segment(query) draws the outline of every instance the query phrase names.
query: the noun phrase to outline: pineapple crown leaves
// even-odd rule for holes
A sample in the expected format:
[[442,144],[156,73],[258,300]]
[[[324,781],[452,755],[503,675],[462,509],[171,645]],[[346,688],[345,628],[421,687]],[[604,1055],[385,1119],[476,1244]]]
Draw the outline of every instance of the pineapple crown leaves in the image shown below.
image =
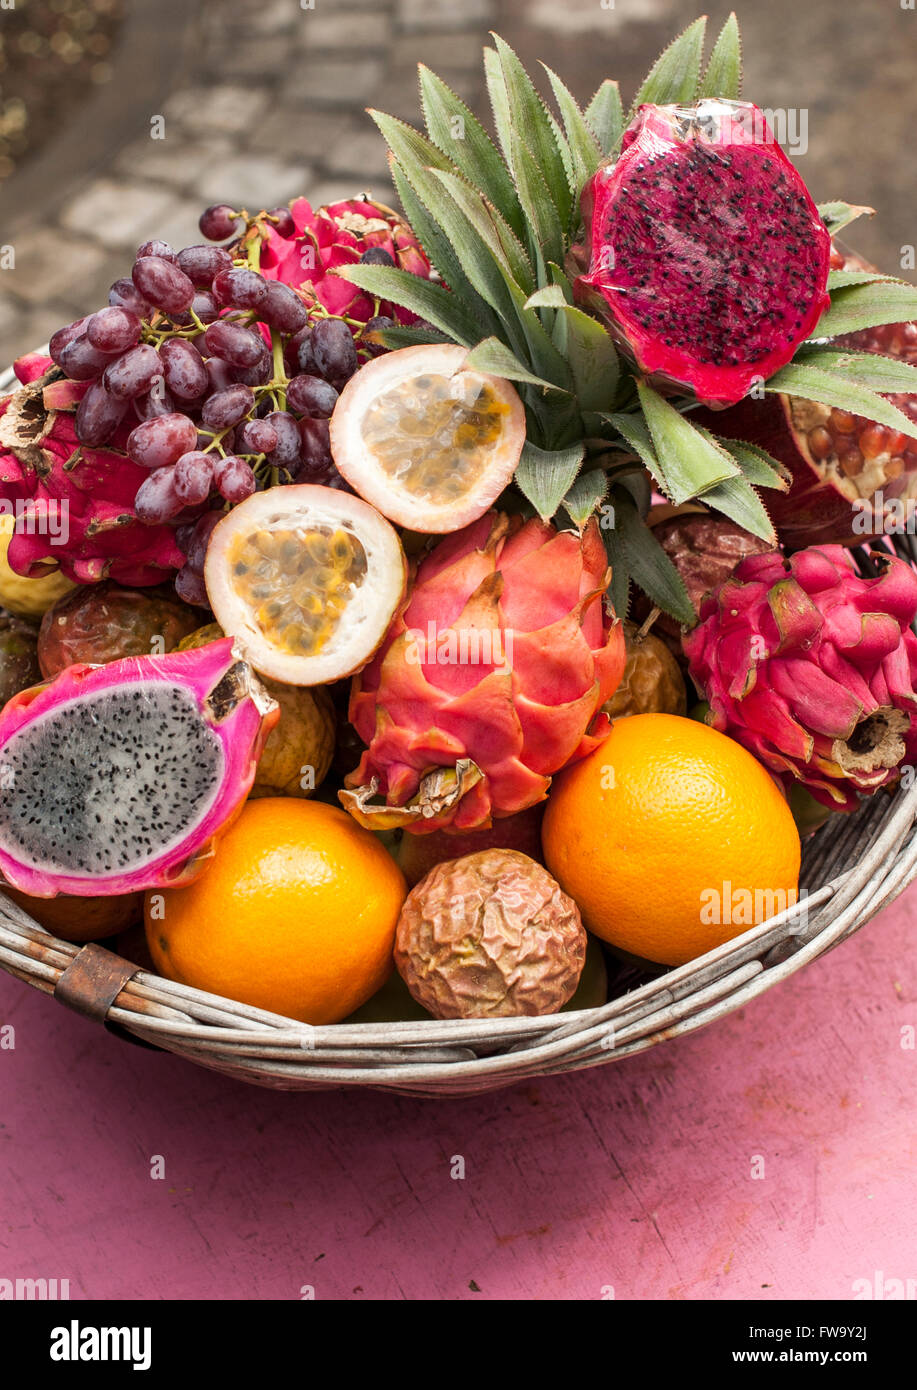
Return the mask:
[[[376,333],[388,348],[444,340],[467,347],[469,365],[515,381],[527,409],[527,443],[514,481],[530,505],[545,520],[562,513],[580,528],[598,508],[613,570],[613,600],[622,614],[631,578],[660,606],[690,626],[695,615],[677,573],[643,521],[650,489],[635,480],[643,471],[675,504],[697,498],[768,542],[777,539],[757,488],[785,488],[782,466],[759,448],[715,435],[690,419],[694,398],[663,397],[621,357],[602,323],[573,302],[571,251],[580,230],[580,193],[604,160],[615,155],[627,125],[640,104],[690,103],[705,97],[738,100],[742,84],[741,42],[735,14],[728,16],[704,65],[706,18],[696,19],[664,50],[640,85],[627,117],[616,81],[605,80],[584,108],[553,69],[541,65],[558,114],[551,111],[513,50],[497,34],[483,55],[495,140],[462,100],[429,67],[419,67],[419,93],[425,133],[377,110],[370,112],[389,148],[391,172],[404,212],[441,279],[429,282],[396,268],[358,264],[339,267],[337,272],[363,290],[415,313],[422,323]],[[917,367],[831,345],[830,339],[865,328],[917,318],[917,288],[889,276],[860,271],[831,271],[829,309],[790,363],[762,383],[764,391],[802,396],[910,433],[913,425],[883,395],[917,390]],[[832,235],[871,209],[836,201],[819,206],[819,214]]]

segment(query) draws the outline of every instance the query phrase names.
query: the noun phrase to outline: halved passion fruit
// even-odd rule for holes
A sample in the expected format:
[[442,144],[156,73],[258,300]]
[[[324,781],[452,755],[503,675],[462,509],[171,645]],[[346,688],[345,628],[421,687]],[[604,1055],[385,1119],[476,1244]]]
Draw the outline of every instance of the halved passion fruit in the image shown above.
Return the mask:
[[373,359],[351,378],[336,404],[330,427],[331,449],[337,469],[356,491],[396,524],[424,533],[445,533],[460,529],[483,515],[509,483],[518,464],[525,438],[524,406],[514,387],[507,380],[463,366],[468,353],[460,346],[438,344],[401,349]]
[[204,574],[208,597],[216,619],[225,633],[234,637],[249,663],[262,674],[289,684],[307,686],[323,684],[352,674],[368,661],[382,641],[406,589],[407,563],[396,531],[378,512],[357,497],[322,486],[294,485],[256,493],[237,506],[214,528],[208,547]]

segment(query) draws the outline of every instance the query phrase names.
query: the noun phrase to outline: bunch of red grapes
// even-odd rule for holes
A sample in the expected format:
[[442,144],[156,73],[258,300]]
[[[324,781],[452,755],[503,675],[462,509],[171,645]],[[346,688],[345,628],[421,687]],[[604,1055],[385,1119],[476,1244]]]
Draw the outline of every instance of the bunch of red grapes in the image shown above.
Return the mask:
[[[202,574],[207,541],[227,505],[239,503],[259,488],[297,481],[346,488],[332,461],[328,423],[341,389],[361,364],[351,327],[342,319],[328,316],[285,283],[264,277],[247,262],[242,217],[226,205],[214,205],[201,214],[200,231],[211,243],[236,238],[229,246],[200,244],[175,252],[165,242],[152,240],[139,247],[130,277],[112,284],[108,306],[59,330],[50,340],[49,354],[69,379],[92,382],[77,408],[76,435],[88,448],[106,445],[131,411],[138,421],[126,440],[127,456],[150,472],[135,495],[138,518],[151,523],[175,522],[177,539],[187,559],[175,582],[179,595],[190,603],[207,603]],[[289,209],[279,208],[261,216],[284,237],[296,232]],[[375,247],[362,259],[392,265],[392,257]],[[364,328],[388,327],[389,319],[375,319]]]

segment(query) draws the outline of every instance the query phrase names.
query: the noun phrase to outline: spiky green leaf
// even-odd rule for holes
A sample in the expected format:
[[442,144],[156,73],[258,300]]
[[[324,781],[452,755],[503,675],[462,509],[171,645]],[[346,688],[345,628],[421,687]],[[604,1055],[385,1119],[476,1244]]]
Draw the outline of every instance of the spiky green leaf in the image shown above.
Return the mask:
[[664,51],[654,64],[640,88],[631,109],[630,118],[643,103],[665,104],[693,102],[698,92],[707,17],[702,16],[685,29]]
[[609,421],[641,461],[651,475],[659,489],[667,495],[671,495],[670,487],[663,468],[657,455],[654,443],[645,418],[640,413],[622,412],[611,416]]
[[846,380],[851,381],[883,394],[903,392],[917,394],[917,367],[901,359],[865,352],[819,348],[806,351],[804,355],[796,359],[797,364],[818,367]]
[[533,243],[540,259],[539,280],[544,280],[547,261],[563,262],[566,251],[564,229],[559,208],[552,197],[536,161],[520,137],[514,131],[511,137],[514,173],[521,203],[528,223],[533,233]]
[[510,106],[502,64],[496,49],[485,46],[483,51],[485,76],[497,137],[506,165],[511,168],[511,134],[513,127],[513,116]]
[[882,282],[854,285],[838,290],[832,297],[830,306],[820,320],[811,336],[811,340],[837,336],[888,323],[906,322],[917,318],[917,288],[907,284]]
[[562,355],[569,363],[573,378],[573,386],[580,410],[588,412],[610,410],[614,405],[620,374],[620,360],[612,339],[600,323],[577,307],[564,302],[558,309],[554,332],[554,341]]
[[731,455],[739,465],[746,480],[754,486],[767,487],[787,492],[791,475],[785,465],[759,446],[749,444],[744,441],[731,439],[718,436],[718,441]]
[[858,383],[811,365],[804,361],[790,363],[765,382],[764,389],[770,393],[786,393],[856,414],[907,434],[913,432],[914,424],[899,409],[881,395]]
[[566,306],[568,301],[561,286],[553,284],[538,290],[527,299],[525,308],[562,308]]
[[[545,105],[515,52],[498,34],[493,37],[502,70],[515,139],[511,140],[509,163],[518,187],[520,178],[518,147],[524,147],[528,151],[545,185],[551,202],[561,224],[566,225],[573,207],[572,159],[565,139],[556,121]],[[524,212],[528,210],[520,189],[520,199]],[[562,260],[563,256],[550,258]]]
[[609,157],[617,150],[624,128],[624,113],[618,82],[606,78],[597,90],[585,111],[585,119],[596,138],[604,154]]
[[[459,208],[482,242],[489,247],[494,260],[501,263],[503,270],[524,292],[529,293],[535,289],[535,278],[532,266],[524,249],[495,209],[488,210],[477,191],[461,176],[448,171],[432,170],[433,174]],[[503,236],[498,235],[494,244],[495,234],[498,226],[502,226]]]
[[685,626],[693,626],[696,621],[696,614],[680,574],[653,534],[640,517],[632,501],[621,489],[614,489],[614,527],[604,531],[608,550],[608,536],[612,531],[619,540],[625,564],[631,576],[655,604]]
[[834,235],[855,220],[862,216],[875,216],[875,210],[866,206],[851,205],[842,201],[832,201],[816,205],[819,215],[830,233]]
[[721,98],[738,101],[741,95],[742,73],[741,39],[737,18],[734,12],[729,15],[718,36],[698,93],[699,97]]
[[452,341],[471,348],[480,340],[479,328],[473,317],[457,297],[442,286],[397,268],[377,265],[350,264],[333,269],[329,273],[336,274],[369,293],[389,301],[418,315],[446,335]]
[[831,294],[840,289],[853,285],[866,284],[878,282],[894,282],[903,283],[896,277],[876,272],[850,269],[852,270],[833,270],[829,271],[827,288]]
[[507,346],[496,337],[490,337],[475,346],[465,359],[465,364],[478,370],[546,390],[563,392],[564,388],[535,375],[517,359]]
[[515,475],[516,484],[544,521],[550,520],[555,514],[572,485],[581,466],[585,448],[581,442],[564,449],[550,451],[539,448],[527,440]]
[[580,475],[565,496],[562,505],[576,526],[582,529],[607,495],[609,483],[607,474],[601,469],[594,469]]
[[445,235],[441,226],[418,197],[399,162],[390,155],[393,180],[405,215],[435,268],[466,310],[479,322],[481,337],[499,331],[500,326],[498,318],[474,289],[459,262],[450,239]]
[[728,479],[703,493],[703,503],[721,512],[736,524],[770,544],[776,544],[776,533],[764,506],[754,489],[744,477]]
[[437,343],[449,343],[453,340],[446,335],[430,327],[396,325],[395,327],[374,329],[364,333],[362,340],[391,350]]
[[708,438],[673,406],[646,383],[638,380],[637,387],[640,401],[653,442],[654,448],[667,482],[669,497],[678,505],[739,474],[739,468],[726,452]]
[[525,237],[524,219],[512,179],[498,151],[483,127],[464,102],[435,73],[420,63],[419,72],[421,101],[428,133],[431,139],[451,160],[454,165],[500,213],[519,238]]
[[[621,533],[610,526],[606,528],[600,525],[602,537],[611,571],[611,579],[606,595],[606,602],[611,612],[620,620],[626,618],[629,606],[630,588],[627,560]],[[613,519],[615,512],[615,494],[611,493],[611,502],[606,503],[606,514],[609,520]]]
[[573,163],[574,177],[574,214],[577,209],[577,200],[583,187],[596,171],[602,159],[602,152],[597,139],[589,127],[579,106],[569,89],[551,68],[542,64],[549,79],[562,120]]

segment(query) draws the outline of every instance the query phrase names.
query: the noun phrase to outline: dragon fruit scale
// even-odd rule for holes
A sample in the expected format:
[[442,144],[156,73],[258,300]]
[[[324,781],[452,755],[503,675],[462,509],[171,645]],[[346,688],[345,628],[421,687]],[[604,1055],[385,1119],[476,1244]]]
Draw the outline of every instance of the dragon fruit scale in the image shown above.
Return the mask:
[[710,99],[693,106],[644,104],[623,137],[620,156],[602,166],[583,190],[585,245],[574,250],[574,260],[587,267],[574,285],[577,296],[600,316],[639,369],[661,384],[692,393],[710,404],[729,405],[741,399],[757,379],[765,379],[790,360],[829,304],[827,281],[832,242],[804,183],[776,141],[761,110],[751,104]]
[[508,817],[545,799],[554,772],[598,746],[611,727],[601,707],[619,685],[626,660],[622,625],[606,612],[603,600],[611,575],[595,520],[580,534],[559,531],[550,523],[492,512],[437,544],[420,563],[408,598],[372,662],[354,678],[349,719],[368,747],[339,798],[356,820],[377,830],[401,825],[418,834],[443,828],[457,832],[489,827],[493,818]]
[[79,444],[72,407],[89,384],[64,381],[49,359],[44,359],[45,372],[35,377],[39,363],[29,359],[17,364],[27,381],[0,406],[0,503],[6,511],[15,510],[16,523],[8,551],[8,563],[19,574],[35,578],[59,568],[72,581],[83,584],[109,578],[130,586],[155,585],[184,564],[185,556],[177,544],[173,526],[144,524],[136,515],[133,499],[148,474],[121,451],[117,435],[109,447],[95,449]]
[[377,306],[374,299],[341,277],[328,273],[339,266],[358,263],[370,250],[385,252],[392,265],[428,279],[431,267],[412,229],[396,212],[382,204],[361,198],[335,203],[314,211],[305,197],[290,203],[295,233],[287,238],[270,227],[261,252],[260,269],[264,276],[310,292],[329,313],[365,323],[376,315],[391,316],[404,325],[415,322],[415,315],[384,302]]
[[0,713],[0,876],[12,887],[35,897],[116,895],[188,882],[205,869],[212,841],[240,808],[252,785],[265,738],[278,720],[280,710],[238,655],[230,638],[200,648],[163,656],[134,657],[98,666],[78,664],[65,668],[54,680],[14,695]]
[[784,782],[787,790],[801,783],[817,801],[833,810],[854,810],[861,796],[898,780],[902,766],[917,756],[917,639],[908,627],[917,613],[917,575],[904,561],[890,556],[873,556],[881,571],[876,578],[859,578],[849,552],[839,545],[802,549],[787,559],[776,553],[747,556],[728,580],[702,602],[699,624],[683,638],[692,678],[710,705],[708,723],[738,740]]

